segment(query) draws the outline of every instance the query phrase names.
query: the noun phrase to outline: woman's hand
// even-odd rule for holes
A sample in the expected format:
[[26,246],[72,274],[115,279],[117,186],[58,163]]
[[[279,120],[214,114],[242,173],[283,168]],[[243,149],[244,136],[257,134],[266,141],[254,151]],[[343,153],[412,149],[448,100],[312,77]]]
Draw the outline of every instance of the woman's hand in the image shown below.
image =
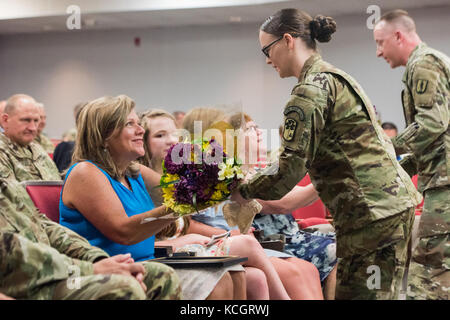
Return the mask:
[[178,247],[181,247],[188,244],[195,244],[206,245],[211,239],[211,238],[198,234],[187,234],[176,239],[179,240],[179,244]]
[[261,213],[264,214],[291,214],[295,210],[309,205],[313,203],[319,199],[318,193],[312,184],[305,186],[296,186],[288,193],[279,200],[271,200],[267,201],[258,199],[257,201],[263,206]]

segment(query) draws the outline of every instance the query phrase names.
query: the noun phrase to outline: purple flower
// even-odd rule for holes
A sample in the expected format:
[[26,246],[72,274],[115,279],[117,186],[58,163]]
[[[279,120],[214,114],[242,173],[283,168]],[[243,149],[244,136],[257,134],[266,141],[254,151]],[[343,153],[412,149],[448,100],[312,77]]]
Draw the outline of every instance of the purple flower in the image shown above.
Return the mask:
[[239,182],[237,178],[233,178],[232,182],[227,185],[228,190],[231,192],[238,186]]
[[190,144],[178,143],[170,147],[164,160],[164,166],[167,172],[171,174],[181,174],[186,162],[191,159],[186,159],[189,155]]
[[[180,177],[178,182],[173,185],[175,189],[174,194],[175,202],[179,204],[187,204],[196,206],[199,210],[204,208],[205,204],[210,200],[215,190],[215,186],[221,181],[218,180],[219,164],[226,158],[226,154],[224,154],[222,146],[214,140],[210,140],[208,150],[202,150],[202,144],[186,143],[177,143],[169,149],[164,161],[164,173],[176,174]],[[227,186],[230,191],[236,188],[239,183],[238,179],[235,177],[229,181]],[[197,163],[191,163],[192,153]]]

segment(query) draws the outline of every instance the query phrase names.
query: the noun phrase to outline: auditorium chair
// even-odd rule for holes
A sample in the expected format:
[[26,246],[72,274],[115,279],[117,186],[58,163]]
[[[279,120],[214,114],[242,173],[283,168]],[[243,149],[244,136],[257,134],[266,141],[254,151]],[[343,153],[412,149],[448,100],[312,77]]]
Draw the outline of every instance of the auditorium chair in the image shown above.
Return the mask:
[[[422,202],[416,207],[415,214],[417,215],[421,215],[423,207],[423,205],[424,201],[422,199]],[[418,176],[416,175],[415,174],[412,178],[412,180],[417,190],[418,184]]]
[[63,181],[58,180],[52,181],[30,180],[22,182],[22,183],[34,204],[39,211],[47,216],[51,220],[55,222],[59,222],[59,200],[61,189],[62,189]]
[[55,147],[63,140],[59,139],[56,139],[52,138],[50,139],[54,146]]
[[[300,229],[312,228],[317,225],[323,225],[329,224],[329,220],[327,218],[329,215],[325,206],[322,201],[319,199],[313,203],[308,206],[294,210],[292,213],[298,224]],[[296,185],[301,186],[305,186],[312,183],[308,174]]]

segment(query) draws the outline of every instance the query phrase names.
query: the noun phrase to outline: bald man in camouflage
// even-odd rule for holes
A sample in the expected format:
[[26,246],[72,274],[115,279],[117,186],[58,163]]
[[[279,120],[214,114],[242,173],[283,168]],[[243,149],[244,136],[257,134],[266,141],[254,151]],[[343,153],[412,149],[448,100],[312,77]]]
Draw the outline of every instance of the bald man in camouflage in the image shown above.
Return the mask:
[[384,14],[374,28],[374,38],[377,44],[377,56],[385,59],[391,67],[406,66],[403,81],[405,88],[402,93],[402,100],[407,128],[398,136],[393,141],[397,154],[410,154],[400,162],[411,176],[418,173],[418,187],[424,196],[424,204],[418,231],[419,242],[412,256],[408,278],[407,299],[449,299],[450,275],[450,133],[449,121],[450,109],[450,60],[448,56],[427,46],[418,36],[413,19],[404,10],[395,10]]
[[10,176],[20,182],[28,180],[60,180],[61,178],[58,170],[55,164],[44,149],[37,143],[33,141],[37,135],[40,118],[39,110],[35,100],[30,96],[23,94],[17,94],[9,98],[0,119],[4,132],[0,134],[0,165],[9,169]]
[[35,210],[31,201],[23,187],[13,180],[4,179],[5,169],[0,167],[0,286],[1,300],[4,296],[20,299],[165,299],[179,299],[181,294],[178,277],[173,269],[165,265],[154,262],[136,263],[127,255],[119,255],[111,257],[101,249],[91,246],[88,241],[75,233],[49,220]]

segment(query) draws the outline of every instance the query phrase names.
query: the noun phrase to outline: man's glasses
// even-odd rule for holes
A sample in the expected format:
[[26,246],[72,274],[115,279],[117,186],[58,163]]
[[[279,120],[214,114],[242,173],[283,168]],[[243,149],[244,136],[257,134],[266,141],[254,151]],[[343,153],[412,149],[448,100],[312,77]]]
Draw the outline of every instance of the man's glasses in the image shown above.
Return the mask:
[[273,41],[272,42],[261,49],[264,55],[268,58],[270,58],[269,54],[269,50],[271,46],[275,44],[276,42],[280,41],[283,37],[284,36],[280,36],[279,38]]

